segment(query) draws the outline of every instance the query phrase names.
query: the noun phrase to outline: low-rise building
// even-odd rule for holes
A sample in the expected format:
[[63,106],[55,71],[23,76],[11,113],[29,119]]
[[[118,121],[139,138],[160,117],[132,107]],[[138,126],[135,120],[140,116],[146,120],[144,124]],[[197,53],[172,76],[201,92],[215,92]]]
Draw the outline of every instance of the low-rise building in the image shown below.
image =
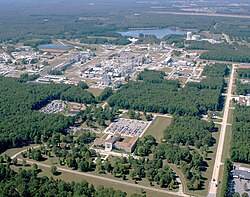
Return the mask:
[[121,135],[118,133],[116,133],[105,139],[99,138],[100,139],[95,139],[94,144],[94,145],[99,146],[103,146],[105,147],[105,151],[110,151],[114,148],[118,149],[123,150],[126,152],[133,152],[134,149],[139,138],[136,136],[132,137],[130,141],[128,142],[118,141],[121,140]]
[[250,94],[245,96],[241,95],[239,97],[239,104],[245,106],[250,106]]
[[115,148],[123,150],[126,152],[131,152],[129,153],[133,152],[134,149],[136,145],[136,141],[137,142],[139,138],[136,136],[134,136],[134,138],[133,136],[129,142],[115,142],[114,147],[115,145]]

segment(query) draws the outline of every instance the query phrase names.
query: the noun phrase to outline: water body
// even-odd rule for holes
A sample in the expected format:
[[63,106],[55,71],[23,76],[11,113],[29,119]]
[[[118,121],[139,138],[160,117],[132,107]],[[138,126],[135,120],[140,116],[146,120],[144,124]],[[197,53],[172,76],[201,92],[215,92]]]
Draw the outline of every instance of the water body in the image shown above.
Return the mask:
[[62,50],[69,50],[73,48],[72,46],[65,46],[53,44],[44,44],[46,45],[41,45],[37,47],[40,49],[47,49]]
[[132,30],[124,32],[117,32],[119,33],[123,36],[139,37],[139,34],[150,35],[154,35],[158,38],[160,39],[167,35],[172,35],[170,34],[179,35],[184,35],[188,32],[186,31],[179,30],[177,29],[169,28],[166,28],[162,29],[142,29]]

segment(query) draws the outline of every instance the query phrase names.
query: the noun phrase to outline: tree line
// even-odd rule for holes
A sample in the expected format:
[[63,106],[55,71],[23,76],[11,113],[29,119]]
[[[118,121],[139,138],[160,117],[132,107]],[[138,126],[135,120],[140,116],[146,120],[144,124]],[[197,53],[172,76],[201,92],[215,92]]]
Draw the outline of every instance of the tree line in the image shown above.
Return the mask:
[[250,137],[250,115],[249,117],[250,111],[250,107],[236,105],[234,112],[233,131],[232,144],[231,153],[231,157],[234,162],[250,163],[250,145],[249,141]]
[[[105,196],[111,196],[124,197],[128,196],[126,192],[122,192],[121,190],[115,190],[112,188],[104,188],[103,186],[99,186],[96,188],[91,184],[84,180],[79,183],[77,182],[72,182],[68,183],[62,180],[55,180],[53,177],[49,178],[46,176],[40,177],[38,176],[39,170],[36,164],[32,164],[31,169],[25,170],[21,168],[16,172],[10,168],[10,160],[4,162],[2,157],[0,165],[0,196],[19,197],[40,197],[49,196],[53,197],[60,196],[64,197],[83,196],[91,197],[94,196],[98,197]],[[142,197],[145,195],[138,194],[134,194],[130,197],[139,196],[137,197]]]
[[142,111],[166,113],[184,115],[186,114],[191,115],[197,115],[206,114],[208,110],[220,110],[223,106],[223,99],[221,94],[225,85],[224,78],[228,73],[228,66],[224,64],[215,64],[206,68],[203,73],[206,77],[201,83],[188,83],[185,88],[180,88],[178,81],[171,81],[163,79],[162,72],[152,71],[148,71],[146,70],[138,76],[138,81],[135,82],[131,81],[120,89],[108,99],[108,102],[111,107],[116,106],[126,109],[132,109]]
[[212,44],[208,42],[204,41],[188,41],[187,44],[187,49],[194,50],[207,50],[207,51],[202,53],[200,57],[201,59],[212,60],[226,61],[233,62],[244,62],[249,63],[250,61],[249,55],[250,49],[248,46],[243,46],[236,44],[238,43],[233,43],[233,45],[225,44],[226,43],[216,44]]
[[0,96],[0,116],[1,120],[0,125],[0,152],[11,147],[17,147],[32,142],[37,135],[40,139],[40,135],[50,135],[54,132],[62,132],[71,125],[73,125],[76,117],[67,117],[57,114],[51,114],[49,115],[41,113],[38,110],[53,100],[58,99],[69,101],[74,101],[88,104],[96,102],[93,95],[79,86],[67,85],[58,85],[54,84],[46,85],[34,85],[25,83],[21,83],[27,79],[23,78],[20,79],[0,77],[0,91],[2,92]]
[[238,80],[237,81],[237,85],[236,83],[237,89],[237,94],[240,95],[246,95],[250,94],[250,87],[249,83],[242,83],[241,80],[240,79],[246,79],[250,79],[250,69],[238,68],[237,71],[238,77],[241,78]]

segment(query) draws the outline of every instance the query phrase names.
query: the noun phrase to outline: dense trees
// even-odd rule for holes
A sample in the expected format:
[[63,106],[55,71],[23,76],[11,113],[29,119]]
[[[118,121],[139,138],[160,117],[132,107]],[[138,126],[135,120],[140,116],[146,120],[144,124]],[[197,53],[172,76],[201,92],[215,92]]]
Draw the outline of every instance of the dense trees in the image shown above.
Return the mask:
[[19,79],[20,82],[23,83],[30,81],[36,80],[36,79],[40,77],[40,75],[36,74],[34,75],[22,74]]
[[237,94],[240,95],[246,95],[250,94],[250,85],[248,84],[244,84],[238,81],[236,84],[237,88]]
[[241,78],[250,78],[250,69],[238,68],[237,71],[238,77]]
[[136,155],[143,156],[148,156],[151,152],[152,154],[152,148],[157,145],[156,140],[153,136],[149,135],[147,136],[146,136],[140,139],[139,140],[137,143],[136,147],[134,152],[135,152]]
[[195,151],[190,151],[189,147],[180,148],[179,146],[165,143],[162,143],[157,146],[153,153],[153,158],[157,160],[166,160],[167,162],[175,164],[179,166],[188,181],[187,185],[189,189],[194,190],[200,189],[202,186],[202,177],[201,172],[205,169],[207,165],[206,163],[200,155]]
[[249,46],[241,46],[236,43],[232,45],[226,44],[212,44],[208,42],[202,41],[189,41],[188,44],[187,48],[193,50],[210,50],[201,54],[200,58],[208,60],[231,61],[229,62],[250,62],[249,54],[250,50]]
[[166,72],[161,71],[151,70],[145,69],[144,71],[138,74],[137,79],[137,80],[150,81],[156,80],[163,79],[166,74],[164,73]]
[[154,35],[146,35],[140,34],[138,39],[136,43],[137,44],[158,44],[160,43],[160,39],[159,39]]
[[175,116],[173,119],[172,124],[165,130],[164,135],[165,140],[169,143],[176,144],[180,144],[184,145],[187,144],[199,148],[206,145],[211,146],[214,142],[215,141],[212,136],[212,131],[216,130],[215,129],[215,126],[213,122],[208,122],[201,120],[197,117],[187,116]]
[[233,167],[232,162],[228,159],[226,159],[225,162],[224,167],[224,171],[222,184],[221,189],[221,196],[223,197],[227,197],[229,195],[230,181],[231,175],[231,171]]
[[16,147],[33,141],[35,137],[40,139],[41,135],[50,135],[54,132],[61,132],[74,123],[74,118],[55,114],[51,115],[47,115],[36,111],[52,100],[56,99],[60,99],[71,101],[77,101],[85,103],[91,103],[95,101],[93,95],[80,87],[68,85],[57,85],[53,84],[49,85],[35,85],[20,83],[19,79],[5,78],[1,77],[0,80],[0,89],[1,93],[0,98],[0,120],[1,118],[0,127],[0,152],[10,147]]
[[53,75],[62,75],[64,73],[60,70],[50,70],[48,73],[48,74]]
[[201,54],[200,58],[208,60],[217,60],[221,61],[240,62],[245,62],[249,63],[250,61],[249,55],[250,49],[248,46],[238,46],[234,48],[227,48],[223,49],[217,48],[219,49],[209,51],[202,54]]
[[203,74],[207,77],[200,83],[188,83],[185,88],[180,89],[177,81],[170,81],[163,79],[163,72],[151,71],[146,70],[138,76],[138,79],[143,81],[132,82],[132,81],[125,85],[107,100],[110,106],[116,106],[127,109],[133,109],[143,111],[166,113],[174,114],[175,113],[182,115],[186,114],[193,115],[199,115],[207,112],[207,110],[218,110],[222,108],[223,104],[221,93],[225,84],[223,77],[228,74],[228,69],[226,64],[215,64],[206,68]]
[[[237,84],[237,94],[240,95],[245,95],[250,94],[250,85],[247,83],[243,83],[239,80],[238,79],[236,86]],[[237,71],[238,77],[241,79],[250,79],[250,69],[246,69],[238,68]]]
[[232,143],[231,156],[232,160],[236,162],[250,163],[250,145],[249,141],[250,137],[250,115],[249,117],[250,111],[250,107],[236,105],[234,113],[233,132]]
[[87,38],[83,38],[79,41],[82,43],[89,44],[107,44],[122,45],[127,45],[131,43],[131,41],[127,40],[129,39],[123,37],[119,37],[115,39],[99,38],[93,38],[85,37]]
[[97,98],[98,100],[103,101],[108,99],[113,93],[113,92],[112,88],[108,87],[106,88],[105,88]]

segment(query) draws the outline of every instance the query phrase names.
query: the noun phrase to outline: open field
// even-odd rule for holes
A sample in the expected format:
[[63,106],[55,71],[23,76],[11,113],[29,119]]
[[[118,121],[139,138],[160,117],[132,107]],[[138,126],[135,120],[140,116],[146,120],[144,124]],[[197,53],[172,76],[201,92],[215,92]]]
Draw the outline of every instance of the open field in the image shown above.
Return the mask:
[[233,114],[234,110],[233,109],[229,109],[228,118],[228,122],[226,123],[232,124],[233,122]]
[[99,96],[103,91],[103,89],[91,88],[89,88],[88,91],[92,93],[95,97]]
[[166,68],[162,68],[161,70],[167,73],[169,73],[173,71],[173,69],[172,68],[164,67]]
[[[176,196],[171,194],[171,192],[178,192],[178,188],[172,190],[167,190],[163,188],[156,184],[153,188],[150,184],[145,178],[138,182],[134,182],[128,175],[126,181],[124,181],[119,177],[114,177],[110,174],[100,174],[95,171],[87,173],[83,173],[76,170],[72,170],[72,169],[65,166],[58,165],[58,158],[54,157],[53,153],[52,156],[45,160],[40,162],[28,159],[25,159],[27,163],[25,166],[19,165],[21,166],[12,166],[13,169],[18,170],[19,167],[26,168],[30,167],[32,163],[36,163],[43,171],[38,176],[46,176],[53,177],[56,179],[60,179],[64,180],[68,182],[75,181],[81,181],[84,179],[96,187],[100,185],[107,187],[111,186],[115,189],[119,189],[128,193],[129,195],[133,193],[141,193],[142,190],[148,190],[147,196],[153,196],[153,194],[159,193],[159,196],[163,196],[166,195],[166,192],[168,193],[168,196]],[[58,175],[55,176],[51,174],[50,169],[52,165],[56,165],[58,170]],[[20,154],[16,156],[21,164],[22,156]],[[12,156],[18,152],[17,150],[10,152],[11,156]],[[167,192],[170,191],[170,194]],[[23,150],[26,148],[22,149]],[[122,183],[122,188],[121,186]]]
[[32,145],[22,147],[20,148],[12,148],[7,150],[1,154],[0,155],[5,155],[5,154],[9,156],[11,156],[15,155],[15,154],[20,152],[21,151],[25,150],[30,147],[34,147],[39,145],[37,144],[30,144]]
[[154,137],[158,140],[156,141],[160,142],[162,137],[163,137],[163,133],[166,128],[170,125],[172,120],[171,118],[163,117],[156,117],[144,134],[144,136],[149,135],[155,136]]
[[[220,166],[219,181],[222,183],[223,180],[224,168],[223,164],[222,166]],[[221,189],[222,184],[221,185],[220,183],[218,186],[218,191],[216,196],[219,197],[221,197],[221,191],[222,187]]]
[[[73,174],[69,172],[66,172],[60,173],[60,170],[58,170],[59,174],[58,176],[52,175],[49,168],[39,166],[39,169],[43,170],[37,175],[41,177],[44,176],[52,177],[55,179],[59,179],[63,180],[67,182],[73,182],[71,181],[80,182],[86,180],[89,184],[93,184],[95,187],[95,188],[102,185],[103,186],[109,188],[111,187],[116,190],[121,190],[127,193],[128,195],[129,196],[134,193],[141,194],[142,191],[145,191],[148,197],[153,197],[156,195],[159,197],[164,197],[167,195],[166,194],[145,189],[138,188],[130,186],[123,185],[121,186],[120,184],[116,183],[112,183],[105,181],[99,180],[94,178],[83,176],[84,175]],[[13,166],[10,167],[16,171],[18,171],[19,167]],[[176,197],[176,195],[167,194],[168,197]],[[22,166],[23,169],[27,169],[31,168],[29,166],[25,167]]]
[[229,124],[226,128],[226,133],[224,145],[222,157],[222,161],[223,163],[226,158],[230,158],[230,152],[232,140],[232,126],[230,125]]
[[[128,112],[126,112],[122,114],[121,118],[130,119]],[[140,112],[141,115],[140,119],[143,121],[147,121],[145,115],[144,114]],[[137,110],[136,113],[138,113]]]

